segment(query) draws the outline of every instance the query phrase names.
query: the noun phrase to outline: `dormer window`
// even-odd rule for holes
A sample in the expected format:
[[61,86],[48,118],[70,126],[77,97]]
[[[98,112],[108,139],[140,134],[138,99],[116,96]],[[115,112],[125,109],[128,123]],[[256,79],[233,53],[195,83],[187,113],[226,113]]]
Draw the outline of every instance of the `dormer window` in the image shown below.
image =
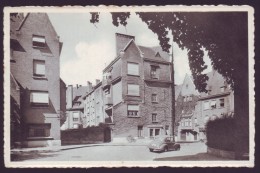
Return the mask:
[[46,46],[46,41],[44,36],[33,35],[32,39],[32,43],[33,47],[38,48],[45,48]]
[[151,65],[151,70],[150,74],[152,79],[159,79],[159,67],[157,66]]

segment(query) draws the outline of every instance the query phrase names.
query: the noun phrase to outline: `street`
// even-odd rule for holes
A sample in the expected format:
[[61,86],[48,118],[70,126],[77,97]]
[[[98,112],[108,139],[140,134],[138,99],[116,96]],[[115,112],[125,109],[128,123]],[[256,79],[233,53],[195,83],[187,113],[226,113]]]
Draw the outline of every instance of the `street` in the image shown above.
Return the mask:
[[206,153],[206,145],[203,143],[186,143],[181,145],[180,151],[170,151],[161,153],[155,152],[150,152],[146,146],[139,146],[135,145],[131,146],[114,146],[109,144],[101,146],[93,146],[89,147],[87,146],[82,148],[72,149],[55,152],[43,153],[33,154],[24,158],[20,157],[15,160],[26,161],[154,161],[152,160],[158,161],[163,160],[161,161],[174,160],[226,160],[223,158],[219,158],[215,156],[210,155]]

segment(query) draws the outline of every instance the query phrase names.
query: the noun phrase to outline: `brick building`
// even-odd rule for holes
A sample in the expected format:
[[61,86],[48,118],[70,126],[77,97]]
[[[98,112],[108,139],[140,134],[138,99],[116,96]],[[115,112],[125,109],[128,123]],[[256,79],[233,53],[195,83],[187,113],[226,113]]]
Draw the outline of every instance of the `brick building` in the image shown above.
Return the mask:
[[20,108],[21,126],[21,140],[23,145],[29,147],[47,146],[60,145],[60,113],[63,107],[60,98],[61,91],[60,84],[60,53],[62,48],[62,44],[59,40],[59,38],[49,19],[47,14],[43,13],[28,13],[25,17],[21,14],[10,17],[10,47],[11,53],[10,57],[12,78],[11,79],[11,88],[16,87],[16,92],[11,92],[11,97],[14,97],[14,93],[19,92],[19,96],[15,99]]
[[76,85],[74,88],[73,85],[68,85],[66,92],[66,120],[63,125],[62,124],[61,130],[73,129],[77,129],[81,127],[79,126],[83,126],[84,104],[84,102],[83,98],[85,94],[85,93],[89,92],[89,87],[87,86]]
[[169,55],[157,47],[155,48],[140,46],[136,45],[134,36],[127,35],[116,33],[116,50],[117,56],[103,71],[103,76],[102,87],[104,94],[104,113],[105,123],[110,124],[113,140],[127,139],[125,138],[130,135],[140,138],[150,137],[152,138],[159,135],[171,134],[172,130],[172,117],[171,80],[171,64],[169,61]]

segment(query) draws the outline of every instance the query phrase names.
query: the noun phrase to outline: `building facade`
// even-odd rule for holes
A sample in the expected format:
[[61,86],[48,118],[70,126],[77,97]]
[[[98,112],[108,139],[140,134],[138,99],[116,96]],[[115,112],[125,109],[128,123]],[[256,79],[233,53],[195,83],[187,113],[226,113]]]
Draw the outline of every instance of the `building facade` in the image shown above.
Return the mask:
[[20,109],[22,126],[21,139],[23,146],[29,147],[52,146],[61,144],[60,137],[60,114],[61,108],[60,95],[61,91],[60,84],[60,53],[62,48],[62,44],[59,40],[59,38],[49,19],[47,14],[43,13],[28,13],[25,17],[21,14],[10,17],[11,21],[10,45],[11,53],[10,57],[11,65],[11,72],[13,76],[13,79],[19,87],[20,97]]
[[84,125],[84,102],[83,98],[86,93],[89,92],[89,87],[87,86],[76,85],[74,88],[73,85],[68,85],[66,92],[66,120],[63,125],[62,124],[61,130],[73,129],[77,129],[83,127]]
[[177,139],[179,141],[191,141],[198,140],[198,133],[196,129],[197,125],[197,119],[194,117],[195,107],[197,103],[199,97],[199,93],[196,89],[192,79],[191,76],[190,76],[186,74],[186,75],[183,82],[179,87],[175,93],[176,93],[176,100],[175,113],[176,117],[175,120],[177,125],[178,125],[176,129]]
[[104,117],[105,123],[109,124],[113,140],[123,140],[129,135],[140,138],[153,138],[159,135],[170,135],[172,131],[172,117],[171,80],[171,63],[166,59],[169,59],[168,54],[158,49],[136,45],[134,36],[127,35],[116,33],[116,52],[118,56],[103,70],[103,76],[102,87],[104,95]]
[[206,139],[205,133],[206,129],[206,125],[209,120],[212,120],[223,115],[228,115],[232,116],[234,113],[234,93],[223,77],[223,76],[218,73],[217,71],[213,70],[213,71],[207,74],[209,78],[207,82],[207,93],[201,93],[199,99],[195,108],[195,114],[198,121],[199,138],[203,140]]
[[176,124],[178,125],[177,130],[177,141],[191,141],[206,140],[206,125],[208,121],[226,114],[231,115],[234,113],[234,96],[233,92],[222,76],[217,71],[213,70],[212,72],[207,73],[208,78],[206,89],[209,92],[205,93],[198,93],[195,88],[192,78],[186,75],[184,81],[176,91],[177,96],[175,110],[176,108]]

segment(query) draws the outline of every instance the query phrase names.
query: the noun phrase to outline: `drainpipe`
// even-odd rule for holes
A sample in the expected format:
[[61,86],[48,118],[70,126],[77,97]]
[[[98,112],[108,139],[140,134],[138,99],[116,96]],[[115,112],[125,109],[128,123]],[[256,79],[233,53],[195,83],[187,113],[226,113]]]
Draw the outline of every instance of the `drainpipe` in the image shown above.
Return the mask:
[[174,130],[175,126],[175,91],[174,76],[174,63],[173,48],[173,43],[172,46],[172,55],[171,66],[170,64],[171,68],[170,67],[171,71],[171,83],[172,99],[172,134],[174,137],[175,128]]

